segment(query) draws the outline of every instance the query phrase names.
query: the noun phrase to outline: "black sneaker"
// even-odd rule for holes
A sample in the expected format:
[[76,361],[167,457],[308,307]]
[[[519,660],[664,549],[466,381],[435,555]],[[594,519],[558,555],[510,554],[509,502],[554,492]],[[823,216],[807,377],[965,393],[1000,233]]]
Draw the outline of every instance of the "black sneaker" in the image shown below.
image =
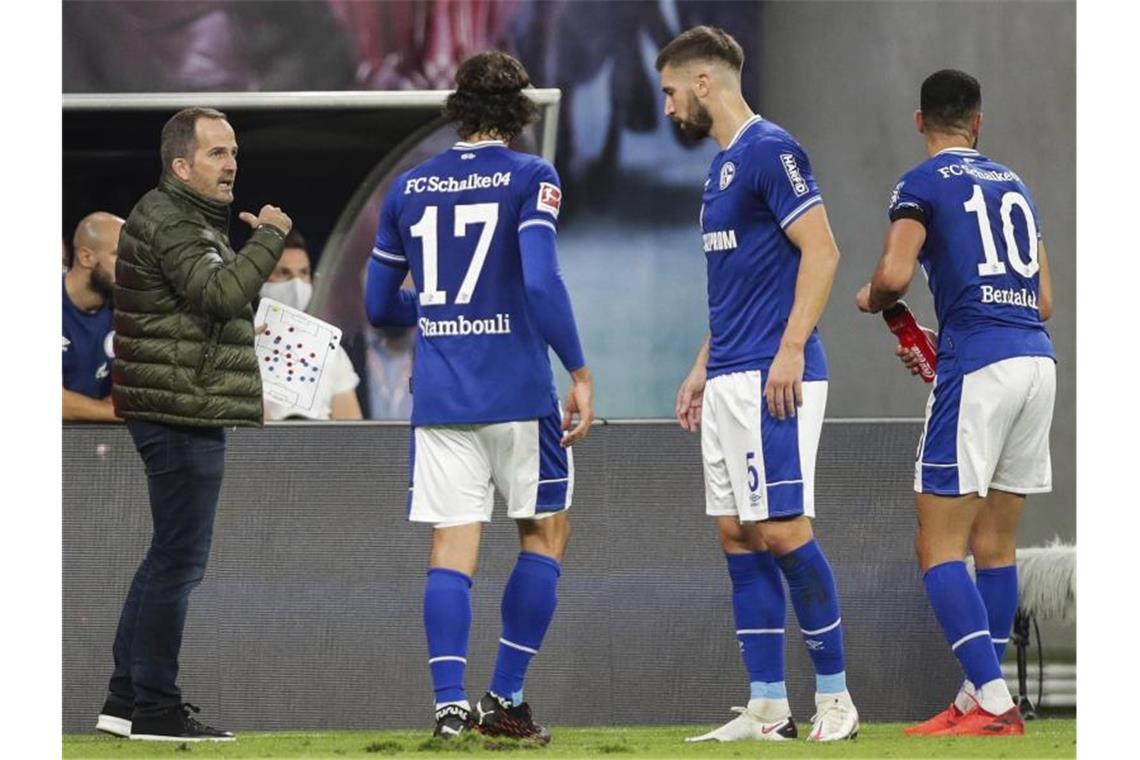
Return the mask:
[[173,707],[156,716],[150,717],[135,717],[132,722],[130,739],[135,740],[195,742],[200,741],[232,741],[236,738],[232,732],[222,731],[200,723],[190,714],[200,712],[199,708],[189,703],[185,703]]
[[108,696],[97,718],[96,730],[127,739],[131,734],[132,724],[131,717],[133,710],[133,704],[126,703],[113,696]]
[[481,733],[488,736],[532,740],[544,745],[550,742],[550,735],[547,729],[533,721],[530,706],[525,702],[518,705],[513,705],[491,692],[487,692],[475,706],[476,720],[476,729]]
[[436,723],[432,736],[446,739],[470,731],[473,724],[469,710],[458,704],[448,704],[437,709],[435,713]]

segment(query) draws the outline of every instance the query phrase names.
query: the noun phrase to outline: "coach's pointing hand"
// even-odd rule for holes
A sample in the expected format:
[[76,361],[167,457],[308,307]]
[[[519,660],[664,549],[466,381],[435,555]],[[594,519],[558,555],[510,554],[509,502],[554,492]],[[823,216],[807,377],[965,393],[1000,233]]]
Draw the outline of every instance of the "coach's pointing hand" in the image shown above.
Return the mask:
[[[592,377],[587,367],[583,367],[571,373],[572,384],[567,396],[563,415],[562,428],[565,432],[562,438],[561,447],[567,448],[585,437],[594,418],[593,403],[593,386]],[[571,430],[572,418],[576,412],[578,416],[578,422]]]
[[257,216],[249,212],[241,212],[238,217],[255,229],[264,224],[268,224],[280,230],[283,235],[287,235],[292,229],[292,220],[280,208],[266,203],[261,209]]

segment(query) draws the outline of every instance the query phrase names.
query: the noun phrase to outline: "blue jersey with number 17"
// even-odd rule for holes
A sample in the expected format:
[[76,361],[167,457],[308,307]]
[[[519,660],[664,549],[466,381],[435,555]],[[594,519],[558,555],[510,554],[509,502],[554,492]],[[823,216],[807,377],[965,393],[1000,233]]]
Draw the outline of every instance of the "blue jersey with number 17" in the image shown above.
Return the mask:
[[889,206],[890,220],[911,218],[925,225],[926,238],[919,257],[934,299],[939,327],[939,375],[945,370],[968,373],[995,362],[1019,356],[1056,356],[1038,310],[1040,279],[1039,251],[1040,225],[1037,210],[1027,187],[1013,171],[970,148],[945,149],[905,174],[892,193]]
[[489,423],[547,417],[557,398],[546,344],[530,311],[543,305],[527,303],[520,255],[519,232],[531,225],[544,225],[555,231],[562,193],[554,167],[539,157],[514,151],[497,141],[459,144],[396,178],[383,205],[372,255],[380,262],[412,273],[417,293],[418,332],[413,375],[412,425],[443,425]]

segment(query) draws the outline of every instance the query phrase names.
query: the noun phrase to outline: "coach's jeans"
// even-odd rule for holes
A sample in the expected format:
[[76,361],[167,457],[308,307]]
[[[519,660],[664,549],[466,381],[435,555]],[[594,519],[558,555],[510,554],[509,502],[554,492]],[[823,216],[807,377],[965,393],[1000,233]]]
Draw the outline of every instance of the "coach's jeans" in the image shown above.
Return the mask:
[[145,465],[153,525],[152,542],[131,584],[120,618],[113,648],[115,668],[109,687],[112,697],[126,705],[133,704],[135,717],[158,714],[183,700],[176,682],[179,668],[178,659],[191,590],[203,579],[211,544],[214,519],[223,476],[225,444],[225,428],[195,428],[132,420],[126,424]]

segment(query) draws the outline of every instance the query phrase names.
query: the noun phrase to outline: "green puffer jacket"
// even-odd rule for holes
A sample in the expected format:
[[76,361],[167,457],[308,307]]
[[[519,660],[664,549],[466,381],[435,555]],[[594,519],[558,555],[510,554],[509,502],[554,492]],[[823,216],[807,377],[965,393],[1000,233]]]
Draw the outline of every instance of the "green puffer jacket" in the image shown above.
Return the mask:
[[262,386],[254,348],[253,315],[250,304],[275,266],[283,247],[283,232],[267,224],[259,227],[240,251],[233,252],[228,239],[229,207],[199,197],[178,179],[164,173],[157,188],[144,195],[129,214],[119,242],[114,301],[113,403],[117,414],[124,418],[193,426],[259,426],[263,420]]

